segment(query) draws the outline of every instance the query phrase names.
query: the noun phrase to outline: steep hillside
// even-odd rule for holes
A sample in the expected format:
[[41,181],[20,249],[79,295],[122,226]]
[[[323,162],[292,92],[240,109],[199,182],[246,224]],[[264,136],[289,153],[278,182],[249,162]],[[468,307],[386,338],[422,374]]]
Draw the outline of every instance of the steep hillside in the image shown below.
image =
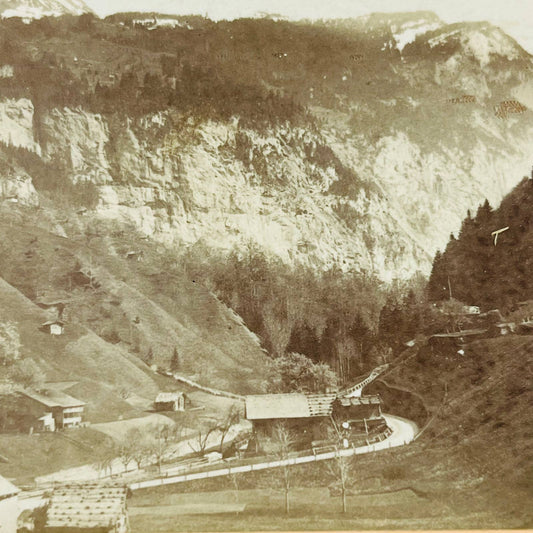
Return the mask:
[[533,251],[533,223],[531,219],[531,210],[533,206],[533,179],[525,179],[506,196],[498,208],[494,211],[487,202],[479,208],[474,218],[469,214],[464,221],[457,239],[453,238],[448,244],[443,254],[438,254],[435,259],[429,285],[430,297],[437,301],[448,296],[447,289],[449,278],[452,288],[454,297],[469,304],[482,306],[486,309],[497,307],[506,310],[514,308],[519,302],[533,299],[533,286],[531,278]]
[[[533,519],[529,504],[532,489],[531,476],[533,466],[532,441],[529,406],[533,400],[530,384],[531,373],[533,369],[533,336],[514,336],[470,342],[463,357],[453,347],[439,350],[423,345],[410,350],[416,354],[403,364],[395,365],[379,384],[372,385],[373,390],[395,398],[397,391],[394,387],[415,392],[421,397],[428,411],[429,424],[416,443],[403,453],[391,460],[397,471],[402,473],[392,485],[411,485],[441,502],[448,501],[447,517],[464,514],[461,524],[470,523],[476,527],[530,527]],[[393,400],[387,408],[393,411],[398,407]],[[468,491],[469,497],[464,499],[464,491]]]
[[[47,381],[79,381],[92,384],[85,392],[88,401],[98,403],[93,407],[100,408],[113,397],[119,403],[133,393],[150,400],[158,390],[153,375],[143,360],[167,370],[175,349],[179,357],[179,372],[205,384],[240,392],[261,390],[266,358],[257,339],[242,325],[242,321],[204,288],[197,286],[177,271],[170,258],[147,243],[135,243],[136,234],[114,233],[92,225],[92,233],[79,233],[83,221],[63,221],[71,237],[43,215],[4,205],[0,212],[0,275],[2,279],[1,320],[13,320],[18,326],[24,354],[32,358],[44,373]],[[45,319],[57,318],[59,310],[66,323],[65,335],[56,338],[39,330]],[[132,248],[142,256],[142,262],[126,258]],[[13,220],[17,225],[17,240],[12,240]],[[92,397],[91,387],[101,390]],[[78,231],[72,227],[79,223]]]
[[[375,273],[383,279],[408,278],[419,270],[428,273],[432,255],[458,227],[466,212],[486,196],[496,205],[530,166],[533,123],[531,57],[499,29],[485,23],[446,25],[431,13],[423,13],[375,15],[361,19],[312,24],[251,20],[215,23],[201,17],[177,18],[178,27],[145,28],[134,23],[136,15],[115,15],[106,20],[50,21],[44,26],[5,21],[1,31],[11,41],[5,49],[5,76],[1,85],[0,141],[25,147],[59,170],[54,186],[61,180],[89,181],[97,185],[96,217],[132,222],[138,230],[174,250],[200,243],[224,253],[252,241],[290,265],[303,263],[320,270],[331,267]],[[15,175],[2,188],[22,201],[35,202],[25,176]],[[40,182],[40,192],[52,189],[50,176]],[[30,178],[33,169],[22,165]]]

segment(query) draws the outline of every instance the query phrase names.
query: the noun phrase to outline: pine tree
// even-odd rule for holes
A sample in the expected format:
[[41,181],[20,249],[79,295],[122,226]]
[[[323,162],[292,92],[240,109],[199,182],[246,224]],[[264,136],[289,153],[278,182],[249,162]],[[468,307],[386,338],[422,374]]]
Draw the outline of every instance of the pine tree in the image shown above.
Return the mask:
[[174,347],[174,349],[172,357],[170,363],[170,370],[173,374],[179,370],[180,362],[177,347]]

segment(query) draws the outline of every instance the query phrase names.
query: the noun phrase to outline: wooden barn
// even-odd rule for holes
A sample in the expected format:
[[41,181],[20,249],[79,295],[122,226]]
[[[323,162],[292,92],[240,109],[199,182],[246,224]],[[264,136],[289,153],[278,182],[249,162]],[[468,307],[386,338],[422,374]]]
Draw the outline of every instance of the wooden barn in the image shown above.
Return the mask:
[[160,392],[157,396],[154,402],[154,407],[156,411],[184,411],[185,407],[185,394],[182,392]]
[[293,431],[302,446],[313,441],[323,439],[327,437],[328,428],[332,428],[331,416],[333,403],[336,398],[336,394],[318,394],[288,393],[284,394],[251,395],[246,397],[245,406],[245,417],[252,422],[254,432],[258,440],[262,438],[272,436],[274,428],[277,423],[283,423],[289,430]]
[[55,488],[51,496],[47,512],[44,533],[129,533],[129,527],[126,502],[127,488],[123,486],[104,486],[96,484],[87,484],[83,485],[72,485]]

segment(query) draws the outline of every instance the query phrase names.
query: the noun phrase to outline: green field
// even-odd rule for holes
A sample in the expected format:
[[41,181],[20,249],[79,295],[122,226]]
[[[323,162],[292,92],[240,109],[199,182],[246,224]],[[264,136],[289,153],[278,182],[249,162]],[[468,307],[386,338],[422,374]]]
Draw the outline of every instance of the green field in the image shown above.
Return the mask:
[[[520,518],[479,509],[477,504],[472,501],[460,504],[455,497],[442,495],[421,497],[408,489],[388,493],[348,496],[348,512],[343,516],[340,496],[330,496],[328,489],[324,488],[296,488],[291,491],[291,511],[289,516],[285,515],[283,493],[273,489],[231,490],[205,493],[134,495],[129,504],[129,514],[132,533],[194,531],[253,531],[276,530],[341,530],[374,529],[412,529],[521,527]],[[240,512],[236,511],[236,502],[245,508]]]
[[100,432],[87,428],[82,428],[70,431],[29,435],[25,434],[0,434],[0,448],[2,455],[6,457],[9,462],[0,464],[0,474],[5,477],[15,479],[18,485],[32,484],[33,478],[48,474],[52,472],[93,462],[96,457],[98,448],[110,442],[110,438]]

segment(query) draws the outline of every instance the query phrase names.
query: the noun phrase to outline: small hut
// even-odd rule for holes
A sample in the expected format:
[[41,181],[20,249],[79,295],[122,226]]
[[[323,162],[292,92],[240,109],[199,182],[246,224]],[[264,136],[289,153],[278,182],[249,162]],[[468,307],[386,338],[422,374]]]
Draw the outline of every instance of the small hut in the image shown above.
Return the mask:
[[64,331],[64,321],[57,319],[55,320],[47,321],[41,325],[41,330],[52,335],[62,335]]
[[159,393],[154,402],[154,406],[156,411],[184,411],[185,407],[185,396],[183,392],[163,392]]

